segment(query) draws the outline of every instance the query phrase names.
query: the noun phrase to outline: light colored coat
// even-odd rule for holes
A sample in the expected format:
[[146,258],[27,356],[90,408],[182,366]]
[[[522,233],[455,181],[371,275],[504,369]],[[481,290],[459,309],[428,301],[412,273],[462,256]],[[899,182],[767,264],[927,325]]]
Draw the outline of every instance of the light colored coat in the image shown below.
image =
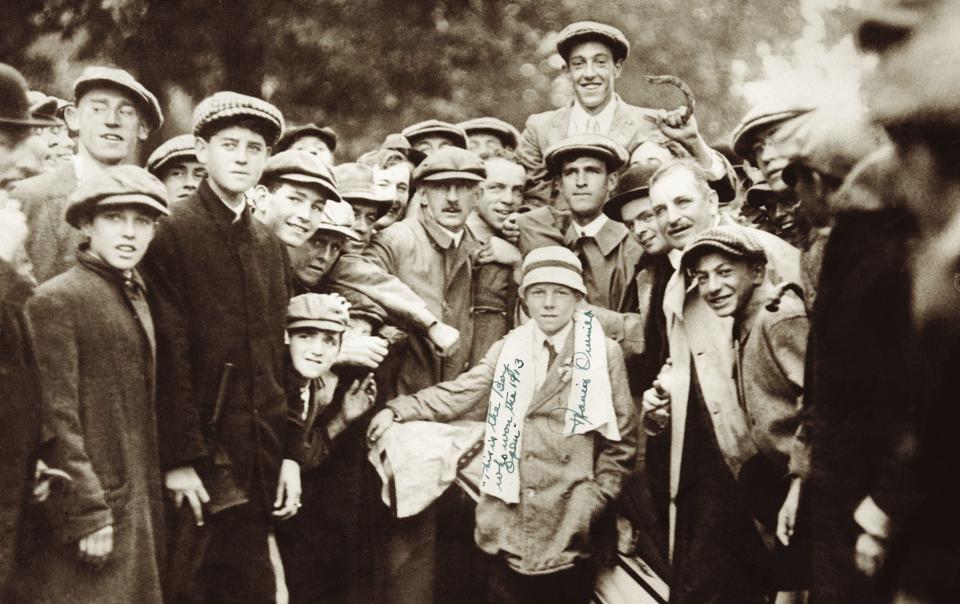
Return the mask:
[[[689,284],[682,271],[676,271],[667,284],[664,301],[670,356],[672,363],[667,386],[670,396],[671,431],[670,452],[670,550],[672,555],[676,525],[676,497],[678,492],[691,377],[691,371],[695,369],[721,452],[732,473],[737,476],[744,462],[758,453],[758,449],[751,435],[746,416],[739,403],[733,374],[734,354],[731,318],[720,318],[701,298],[695,286]],[[775,283],[785,281],[800,283],[799,250],[774,235],[748,227],[740,227],[748,230],[767,255],[768,278]],[[723,224],[730,222],[721,218]]]
[[10,195],[21,202],[29,227],[29,235],[25,246],[37,281],[41,283],[65,271],[75,264],[75,251],[84,238],[81,232],[68,224],[64,219],[69,197],[78,186],[78,180],[74,163],[69,163],[52,172],[40,174],[17,183]]
[[[522,460],[520,464],[520,501],[511,505],[487,494],[482,495],[476,511],[475,542],[485,553],[503,556],[515,571],[530,575],[557,572],[593,555],[596,550],[593,531],[597,518],[620,493],[622,477],[633,468],[638,436],[633,402],[630,396],[622,353],[619,346],[608,337],[605,342],[613,402],[621,438],[619,442],[606,441],[597,431],[573,435],[557,434],[555,410],[566,407],[571,382],[560,378],[561,360],[570,356],[574,343],[572,329],[563,347],[535,394],[524,418]],[[392,401],[388,404],[404,421],[416,419],[451,421],[481,409],[486,411],[495,370],[505,340],[501,340],[490,348],[482,362],[456,379]]]

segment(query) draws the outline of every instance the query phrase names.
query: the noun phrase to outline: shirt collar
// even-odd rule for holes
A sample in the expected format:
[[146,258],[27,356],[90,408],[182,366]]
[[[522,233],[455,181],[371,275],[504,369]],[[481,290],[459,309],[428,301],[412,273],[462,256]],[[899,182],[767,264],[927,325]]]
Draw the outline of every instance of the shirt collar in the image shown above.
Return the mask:
[[587,125],[589,120],[593,119],[598,123],[600,134],[609,135],[616,112],[617,106],[620,101],[620,96],[615,93],[607,104],[597,115],[591,115],[580,105],[578,100],[574,99],[573,104],[568,131],[568,135],[589,132]]
[[598,217],[586,225],[581,226],[575,222],[571,223],[574,229],[579,237],[596,237],[599,232],[610,219],[605,214],[601,213]]
[[561,330],[554,334],[549,336],[542,331],[539,327],[535,325],[535,342],[537,345],[537,351],[541,350],[544,346],[545,341],[549,341],[554,348],[554,350],[558,353],[562,350],[567,338],[573,325],[573,321],[569,321]]
[[75,154],[72,159],[77,181],[81,183],[103,170],[103,167],[90,157],[86,152],[82,150]]

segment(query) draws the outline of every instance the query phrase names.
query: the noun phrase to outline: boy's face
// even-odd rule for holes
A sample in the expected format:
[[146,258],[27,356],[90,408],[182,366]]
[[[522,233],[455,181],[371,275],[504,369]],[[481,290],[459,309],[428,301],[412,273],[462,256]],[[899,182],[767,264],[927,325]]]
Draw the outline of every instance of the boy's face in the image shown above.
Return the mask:
[[345,237],[341,235],[327,231],[319,231],[301,246],[294,248],[288,248],[290,256],[292,268],[297,278],[308,287],[314,287],[332,267],[341,253]]
[[709,190],[705,192],[698,184],[694,175],[689,170],[677,168],[664,175],[651,186],[650,193],[654,214],[657,218],[658,226],[666,241],[674,249],[683,250],[693,239],[698,234],[713,225],[718,211],[716,192]]
[[322,219],[322,214],[327,198],[326,194],[317,187],[286,181],[282,181],[271,193],[266,187],[258,186],[257,192],[259,198],[257,216],[289,247],[300,247],[315,232]]
[[560,191],[570,208],[573,215],[591,219],[599,216],[604,203],[617,184],[618,178],[617,173],[608,173],[607,165],[603,160],[593,157],[584,156],[564,161],[560,170]]
[[109,87],[91,88],[79,100],[75,108],[68,108],[65,115],[70,128],[79,132],[79,142],[95,161],[107,165],[117,165],[131,157],[139,141],[147,140],[148,130],[143,122],[139,107],[128,93]]
[[306,135],[298,138],[294,143],[290,145],[289,150],[304,151],[317,156],[328,166],[332,167],[334,165],[333,154],[324,140],[319,137],[311,135]]
[[96,210],[91,219],[81,224],[81,230],[90,240],[90,251],[109,265],[121,271],[130,270],[138,264],[146,252],[148,246],[154,235],[156,220],[154,214],[134,206],[117,206]]
[[270,151],[263,136],[247,128],[234,126],[219,131],[211,136],[209,142],[197,136],[196,146],[197,158],[206,167],[209,178],[221,189],[231,195],[241,195],[256,185],[261,176]]
[[289,350],[292,364],[296,372],[301,376],[308,379],[313,379],[321,376],[331,368],[339,352],[341,344],[341,333],[312,328],[295,329],[289,333]]
[[589,41],[573,46],[564,69],[573,83],[575,95],[582,107],[588,110],[600,110],[613,97],[615,82],[621,74],[622,61],[614,61],[610,47],[596,41]]
[[548,283],[532,284],[524,291],[524,300],[530,315],[545,334],[550,335],[558,332],[571,321],[581,296],[575,290],[563,285]]
[[523,168],[515,163],[504,160],[493,160],[486,162],[486,179],[481,185],[482,192],[477,208],[479,216],[497,232],[501,231],[506,220],[520,205],[525,181],[525,172]]
[[182,201],[196,191],[200,183],[207,176],[207,170],[200,162],[187,160],[174,163],[167,167],[162,180],[167,189],[169,199],[173,202]]
[[478,155],[480,158],[485,160],[499,155],[504,149],[503,143],[498,136],[485,132],[478,132],[468,136],[468,149]]
[[438,224],[450,231],[458,232],[462,229],[467,217],[474,207],[479,197],[479,188],[478,183],[470,180],[452,179],[439,181],[425,181],[421,188],[424,194],[428,208]]
[[694,265],[692,274],[696,281],[700,295],[716,314],[722,317],[735,316],[744,309],[750,300],[755,288],[762,283],[764,275],[764,266],[758,263],[752,263],[718,252],[704,254]]
[[361,237],[361,241],[348,241],[347,246],[353,251],[360,252],[368,245],[374,233],[376,223],[379,216],[379,210],[376,204],[364,200],[354,199],[349,200],[354,214],[354,221],[353,228]]

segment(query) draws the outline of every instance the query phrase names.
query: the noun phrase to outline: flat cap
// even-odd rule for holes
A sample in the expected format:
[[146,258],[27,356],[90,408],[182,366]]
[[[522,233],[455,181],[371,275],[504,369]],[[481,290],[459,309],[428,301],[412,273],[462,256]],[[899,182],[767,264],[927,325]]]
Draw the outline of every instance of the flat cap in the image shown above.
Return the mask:
[[151,153],[146,162],[146,170],[159,177],[165,167],[170,163],[177,160],[182,161],[197,161],[195,145],[195,136],[191,134],[181,134],[166,140]]
[[220,91],[206,98],[197,105],[193,113],[193,133],[198,136],[210,136],[212,127],[218,130],[228,127],[230,123],[243,120],[253,120],[260,123],[266,142],[270,147],[274,146],[284,131],[284,119],[279,109],[270,103],[258,98],[229,91]]
[[688,245],[681,258],[681,267],[688,269],[692,268],[692,264],[699,258],[712,251],[719,251],[735,258],[751,261],[766,262],[766,255],[764,250],[745,228],[735,225],[726,225],[709,228],[697,235],[692,242]]
[[260,181],[277,180],[283,180],[292,182],[317,186],[338,201],[342,200],[337,181],[329,167],[318,157],[305,151],[288,150],[272,155],[267,161]]
[[623,32],[617,28],[607,24],[590,21],[580,21],[568,25],[562,29],[558,35],[556,44],[557,52],[567,62],[569,54],[574,46],[579,43],[592,40],[599,41],[609,46],[615,61],[624,60],[629,54],[630,44]]
[[99,66],[88,66],[73,84],[74,101],[78,102],[91,88],[103,86],[119,88],[130,94],[138,104],[149,127],[150,131],[156,131],[163,123],[163,115],[158,99],[129,73],[122,69]]
[[354,223],[354,213],[352,207],[349,203],[341,200],[327,200],[321,215],[321,220],[313,237],[325,233],[336,233],[356,241],[362,241],[360,235],[353,229]]
[[30,113],[33,118],[56,122],[61,110],[70,104],[66,101],[53,96],[49,96],[42,92],[34,90],[28,91],[28,98],[30,105]]
[[[909,126],[913,125],[938,126],[960,124],[960,43],[960,0],[899,0],[879,3],[887,9],[891,16],[883,17],[878,9],[860,28],[860,43],[884,51],[880,55],[876,68],[864,79],[864,90],[867,104],[874,119],[884,126]],[[881,24],[890,30],[889,39],[870,41],[871,29],[876,31]]]
[[795,167],[799,164],[842,181],[854,166],[874,150],[882,146],[889,140],[882,129],[871,123],[864,109],[855,98],[847,102],[819,108],[787,121],[771,135],[768,144],[775,146],[781,156],[788,159],[789,163],[782,176],[787,184],[793,185]]
[[395,150],[403,154],[406,159],[416,166],[420,164],[427,155],[419,150],[412,147],[407,137],[400,133],[391,133],[386,137],[381,145],[381,149],[386,149]]
[[481,182],[486,179],[486,172],[483,161],[479,156],[472,152],[458,147],[444,147],[427,157],[415,170],[413,174],[413,181],[417,183],[428,181],[450,180],[459,179]]
[[466,134],[463,129],[456,125],[435,119],[430,119],[408,126],[402,130],[401,134],[406,137],[411,145],[415,145],[417,140],[429,136],[439,136],[447,138],[456,146],[465,149],[467,146]]
[[733,131],[732,140],[732,147],[734,152],[743,159],[753,160],[753,148],[763,132],[769,127],[786,121],[812,110],[813,106],[806,103],[778,100],[766,103],[760,103],[752,107]]
[[468,137],[475,133],[487,132],[497,136],[505,147],[514,148],[517,146],[520,135],[519,131],[512,125],[504,121],[494,117],[479,117],[459,123],[457,126],[464,130]]
[[559,173],[560,163],[564,158],[572,156],[587,156],[596,157],[605,161],[610,171],[617,171],[627,163],[629,157],[627,151],[617,142],[605,136],[597,134],[576,134],[561,140],[547,148],[544,153],[544,161],[550,173],[555,174]]
[[65,219],[72,226],[78,229],[81,220],[96,208],[108,205],[136,205],[163,215],[169,215],[167,196],[167,191],[162,182],[144,169],[133,165],[120,165],[108,167],[97,173],[78,187],[70,197]]
[[585,295],[586,289],[582,275],[583,271],[581,261],[574,252],[563,246],[552,245],[537,248],[529,252],[525,257],[522,264],[522,278],[518,292],[522,296],[528,287],[540,283],[552,283],[566,286]]
[[632,166],[622,173],[614,193],[603,206],[603,212],[610,218],[616,221],[622,221],[621,209],[628,202],[636,199],[649,196],[649,182],[652,175],[659,169],[660,165],[641,164]]
[[361,200],[377,205],[378,213],[378,218],[386,214],[393,202],[393,197],[377,190],[375,186],[374,172],[371,167],[352,162],[338,165],[334,168],[334,172],[342,198],[347,201],[354,200]]
[[349,312],[350,304],[342,296],[331,294],[306,293],[293,297],[288,304],[286,319],[286,326],[288,330],[307,328],[312,328],[334,332],[343,332],[348,328],[350,316]]
[[34,127],[51,126],[59,124],[55,120],[36,118],[31,113],[31,103],[29,99],[27,82],[19,71],[7,64],[0,63],[0,124],[12,126],[23,126]]
[[327,146],[331,152],[335,151],[337,145],[338,139],[337,135],[333,129],[327,126],[322,127],[310,122],[309,124],[287,129],[277,142],[274,148],[274,153],[280,152],[287,149],[300,138],[307,136],[315,136],[321,139]]

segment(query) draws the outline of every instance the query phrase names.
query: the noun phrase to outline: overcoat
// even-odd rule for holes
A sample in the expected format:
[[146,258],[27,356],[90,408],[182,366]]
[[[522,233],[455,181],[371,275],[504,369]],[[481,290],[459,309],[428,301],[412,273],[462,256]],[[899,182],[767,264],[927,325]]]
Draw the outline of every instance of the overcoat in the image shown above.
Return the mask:
[[[44,517],[24,558],[23,583],[32,602],[162,602],[160,574],[164,549],[161,488],[154,397],[154,338],[153,321],[139,277],[127,278],[87,252],[79,252],[77,265],[40,286],[25,308],[33,330],[42,401],[44,432],[50,439],[44,442],[41,456],[48,466],[66,471],[73,479],[71,491],[45,501]],[[111,524],[114,530],[114,549],[104,566],[98,570],[77,560],[78,539]]]
[[75,263],[75,253],[83,238],[80,231],[70,226],[64,218],[70,194],[79,186],[75,165],[71,162],[52,172],[40,174],[17,183],[11,193],[12,197],[20,201],[28,222],[29,230],[26,248],[36,279],[41,283],[65,271]]
[[282,458],[300,460],[303,435],[299,398],[288,398],[284,385],[287,354],[284,340],[286,311],[292,281],[287,253],[280,240],[245,209],[239,220],[204,180],[196,193],[171,208],[171,216],[161,224],[144,260],[143,269],[148,282],[161,295],[163,315],[158,322],[160,405],[158,412],[163,467],[167,469],[190,464],[201,469],[209,466],[215,452],[206,425],[213,416],[214,405],[226,362],[234,366],[220,415],[219,441],[231,464],[235,481],[255,504],[271,508]]

